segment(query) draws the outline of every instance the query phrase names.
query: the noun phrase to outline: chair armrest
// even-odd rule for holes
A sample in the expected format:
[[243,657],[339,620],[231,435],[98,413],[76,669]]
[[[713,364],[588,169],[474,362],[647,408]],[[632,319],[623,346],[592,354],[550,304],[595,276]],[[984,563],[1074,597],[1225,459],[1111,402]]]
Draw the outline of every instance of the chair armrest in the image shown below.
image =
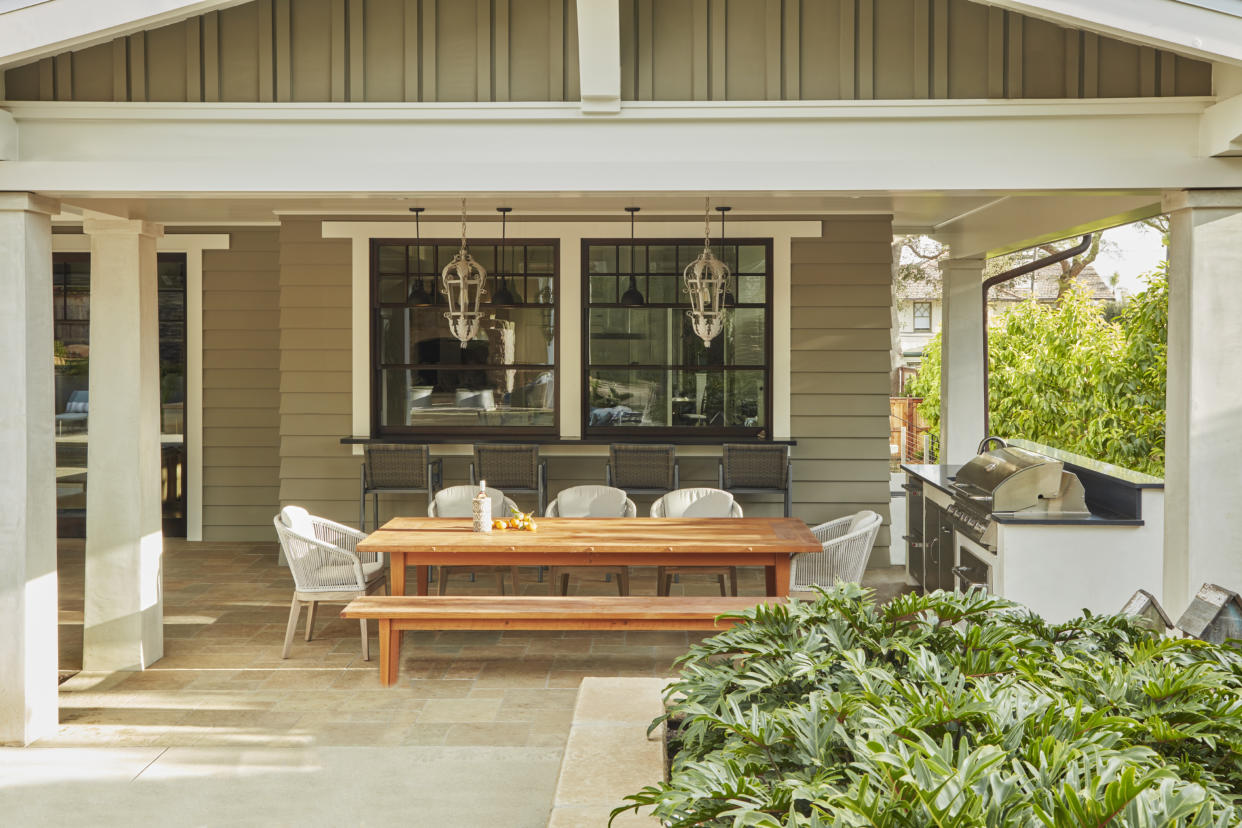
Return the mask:
[[433,492],[442,488],[443,478],[443,461],[440,457],[429,461],[428,466],[428,483]]
[[606,484],[611,487],[613,483],[612,467],[610,462],[605,464],[605,468]]
[[679,489],[680,487],[679,459],[674,459],[673,478],[674,476],[674,490]]
[[725,489],[724,464],[722,459],[718,464],[718,488]]
[[[355,585],[360,588],[366,585],[362,569],[362,560],[354,551],[320,540],[289,531],[290,543],[301,544],[309,548],[309,554],[294,556],[285,548],[285,554],[299,588],[322,589],[331,585],[315,583],[317,571],[327,566],[348,566],[353,569]],[[286,547],[285,538],[281,537],[282,547]]]
[[316,538],[319,542],[327,544],[349,553],[364,563],[371,563],[383,560],[383,553],[373,553],[361,554],[357,552],[357,546],[359,542],[367,537],[366,533],[356,530],[351,527],[323,518],[316,518],[315,523]]
[[852,515],[841,518],[814,526],[810,530],[813,535],[823,544],[839,538],[844,535],[853,517]]
[[475,466],[474,462],[469,462],[469,480],[472,485],[477,485],[477,481],[475,471]]

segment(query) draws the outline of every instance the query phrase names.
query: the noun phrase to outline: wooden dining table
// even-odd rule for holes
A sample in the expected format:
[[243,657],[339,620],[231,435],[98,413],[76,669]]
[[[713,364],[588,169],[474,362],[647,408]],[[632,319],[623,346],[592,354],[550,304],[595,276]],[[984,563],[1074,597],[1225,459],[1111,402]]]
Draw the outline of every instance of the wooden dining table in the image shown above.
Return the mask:
[[767,596],[788,596],[792,555],[820,551],[822,547],[802,520],[787,518],[538,518],[537,531],[503,530],[473,533],[470,518],[396,517],[358,544],[359,552],[385,553],[390,561],[389,585],[392,595],[405,595],[406,566],[415,565],[417,595],[427,595],[429,566],[765,566]]

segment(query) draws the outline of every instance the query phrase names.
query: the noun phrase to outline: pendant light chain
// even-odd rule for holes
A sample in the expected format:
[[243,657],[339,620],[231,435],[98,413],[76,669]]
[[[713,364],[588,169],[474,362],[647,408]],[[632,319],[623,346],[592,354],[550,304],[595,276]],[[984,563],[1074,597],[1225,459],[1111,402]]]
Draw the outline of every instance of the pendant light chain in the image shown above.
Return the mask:
[[461,247],[464,251],[466,247],[467,227],[466,199],[462,197],[461,202]]

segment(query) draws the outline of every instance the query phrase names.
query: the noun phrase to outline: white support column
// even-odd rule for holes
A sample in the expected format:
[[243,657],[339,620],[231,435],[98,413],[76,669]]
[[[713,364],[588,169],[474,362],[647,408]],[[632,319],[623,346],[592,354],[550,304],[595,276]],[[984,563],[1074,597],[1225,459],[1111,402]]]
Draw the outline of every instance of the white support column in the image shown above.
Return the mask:
[[88,217],[83,230],[91,239],[91,357],[87,495],[86,590],[84,620],[84,670],[141,670],[162,657],[162,555],[156,240],[163,228],[141,221]]
[[984,436],[984,392],[983,309],[982,288],[984,260],[980,258],[947,260],[941,265],[942,283],[941,450],[941,463],[962,464],[975,456],[978,444]]
[[0,396],[0,628],[5,632],[0,640],[0,745],[25,745],[55,731],[58,720],[57,681],[58,628],[54,445],[53,440],[53,341],[51,273],[51,216],[60,210],[54,201],[23,193],[0,193],[0,387],[5,391]]
[[1171,215],[1166,446],[1165,559],[1162,603],[1176,620],[1203,582],[1213,582],[1234,590],[1242,590],[1242,553],[1239,549],[1239,528],[1242,518],[1242,366],[1237,357],[1242,350],[1242,218],[1242,190],[1203,190],[1166,193],[1165,208]]

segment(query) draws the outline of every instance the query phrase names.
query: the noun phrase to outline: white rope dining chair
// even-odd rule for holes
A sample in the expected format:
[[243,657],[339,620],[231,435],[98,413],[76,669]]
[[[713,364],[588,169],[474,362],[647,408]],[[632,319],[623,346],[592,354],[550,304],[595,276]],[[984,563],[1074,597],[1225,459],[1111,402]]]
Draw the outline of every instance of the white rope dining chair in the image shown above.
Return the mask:
[[814,586],[830,587],[837,581],[859,583],[862,578],[882,521],[881,515],[869,510],[815,526],[810,531],[822,543],[822,551],[792,556],[790,591],[808,591]]
[[[470,518],[473,514],[473,499],[478,491],[478,485],[460,485],[447,487],[436,492],[428,508],[428,516],[434,518]],[[455,571],[495,571],[497,580],[497,594],[504,595],[503,571],[506,567],[442,566],[439,570],[438,594],[445,594],[449,573]],[[493,519],[508,519],[517,508],[516,503],[498,489],[487,487],[486,492],[492,504]],[[511,576],[513,595],[519,594],[518,566],[508,567]]]
[[[295,584],[295,588],[281,658],[288,658],[298,619],[303,605],[309,605],[305,630],[305,640],[310,642],[318,602],[344,603],[388,586],[382,554],[358,553],[357,544],[368,535],[344,525],[310,514],[303,507],[287,506],[272,520]],[[369,660],[369,642],[366,619],[360,619],[363,660]]]
[[[624,490],[608,486],[594,485],[579,485],[562,490],[548,506],[545,517],[584,518],[632,518],[637,516],[637,507]],[[559,586],[560,594],[567,595],[571,571],[585,570],[602,571],[608,576],[616,576],[619,596],[630,595],[629,567],[625,566],[601,566],[597,567],[553,566],[550,575],[554,592]]]
[[[650,513],[651,518],[743,518],[743,511],[731,493],[718,489],[704,487],[677,489],[657,499],[651,506]],[[669,595],[673,575],[688,574],[713,574],[717,576],[722,596],[728,594],[737,596],[737,566],[679,566],[660,566],[657,570],[657,595]],[[726,577],[728,581],[728,591],[726,594]]]

